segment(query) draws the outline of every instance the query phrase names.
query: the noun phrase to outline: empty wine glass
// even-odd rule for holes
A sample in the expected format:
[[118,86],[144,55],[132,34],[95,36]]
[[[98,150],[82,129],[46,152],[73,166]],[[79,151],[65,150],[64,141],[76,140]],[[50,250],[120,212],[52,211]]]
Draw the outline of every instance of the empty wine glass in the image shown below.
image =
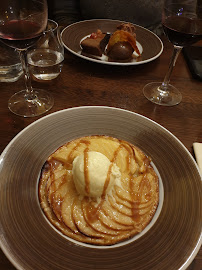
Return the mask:
[[164,31],[170,42],[174,45],[174,49],[170,64],[166,75],[162,83],[154,82],[148,84],[144,87],[143,92],[146,98],[152,102],[160,105],[169,106],[177,105],[181,102],[182,96],[179,90],[170,84],[170,77],[178,56],[184,46],[190,45],[196,42],[202,38],[202,21],[200,13],[201,11],[201,4],[198,3],[201,1],[171,0],[165,0],[162,15],[162,22]]
[[51,95],[44,90],[32,88],[27,62],[26,52],[28,48],[34,44],[38,39],[46,28],[48,17],[48,9],[46,0],[8,0],[1,3],[0,8],[0,37],[3,42],[9,46],[17,49],[19,53],[24,73],[26,89],[16,93],[9,99],[8,106],[11,111],[16,114],[21,116],[28,117],[37,116],[49,110],[53,105],[53,99]]

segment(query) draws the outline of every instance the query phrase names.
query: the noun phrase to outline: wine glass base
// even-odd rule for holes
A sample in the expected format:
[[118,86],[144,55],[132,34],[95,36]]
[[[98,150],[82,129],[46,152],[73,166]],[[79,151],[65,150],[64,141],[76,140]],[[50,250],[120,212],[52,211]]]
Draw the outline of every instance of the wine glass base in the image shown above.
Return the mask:
[[27,94],[26,90],[21,90],[23,91],[18,92],[11,97],[8,102],[8,107],[10,111],[17,115],[25,117],[34,117],[43,114],[48,111],[53,107],[54,101],[54,100],[51,94],[44,90],[40,89],[33,89],[33,94],[31,99]]
[[182,99],[182,96],[178,89],[173,86],[169,84],[166,89],[166,91],[161,89],[161,87],[162,83],[158,82],[152,82],[154,83],[150,83],[144,86],[143,91],[145,97],[150,101],[156,104],[166,106],[172,106],[176,105],[180,103]]

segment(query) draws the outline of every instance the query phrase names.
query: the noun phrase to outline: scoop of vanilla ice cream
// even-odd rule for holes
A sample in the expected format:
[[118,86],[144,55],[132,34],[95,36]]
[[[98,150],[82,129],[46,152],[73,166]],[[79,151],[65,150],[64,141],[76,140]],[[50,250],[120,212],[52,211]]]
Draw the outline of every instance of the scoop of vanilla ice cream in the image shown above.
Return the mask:
[[[84,164],[85,164],[84,159],[84,153],[76,157],[73,162],[73,171],[72,169],[74,183],[77,190],[81,195],[92,197],[100,197],[103,193],[104,186],[106,181],[108,177],[108,173],[110,170],[110,176],[109,180],[110,180],[106,190],[105,194],[109,193],[113,186],[117,185],[121,186],[121,174],[118,166],[114,163],[112,164],[106,156],[99,152],[93,151],[89,151],[87,154],[87,165],[85,169]],[[86,188],[87,184],[89,188],[89,194]]]

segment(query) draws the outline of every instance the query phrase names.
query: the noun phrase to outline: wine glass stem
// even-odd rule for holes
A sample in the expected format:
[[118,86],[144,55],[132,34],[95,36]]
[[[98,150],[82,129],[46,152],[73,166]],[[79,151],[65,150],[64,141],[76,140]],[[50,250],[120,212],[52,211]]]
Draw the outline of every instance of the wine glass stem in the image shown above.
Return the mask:
[[20,57],[21,62],[23,71],[24,73],[25,84],[26,90],[26,99],[30,100],[35,99],[35,97],[32,86],[31,81],[31,79],[28,67],[27,56],[26,50],[18,50]]
[[166,74],[163,82],[161,86],[162,89],[166,90],[167,87],[170,81],[170,77],[174,67],[179,54],[181,52],[182,48],[181,46],[175,46],[174,44],[174,48],[171,60],[169,66],[168,70]]

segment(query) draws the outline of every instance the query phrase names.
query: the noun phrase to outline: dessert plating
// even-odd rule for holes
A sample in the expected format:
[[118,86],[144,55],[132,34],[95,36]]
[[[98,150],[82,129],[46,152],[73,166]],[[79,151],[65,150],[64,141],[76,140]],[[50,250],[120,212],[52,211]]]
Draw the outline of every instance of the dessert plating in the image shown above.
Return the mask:
[[115,61],[122,62],[131,61],[134,56],[133,52],[137,53],[137,58],[141,55],[138,48],[136,44],[136,39],[135,26],[129,23],[123,23],[118,26],[115,32],[110,34],[108,33],[103,33],[99,28],[96,33],[93,33],[88,37],[81,41],[82,54],[86,55],[97,56],[102,57],[102,55],[106,55],[108,57],[108,61]]
[[50,156],[43,167],[39,183],[39,198],[41,206],[45,214],[51,223],[65,235],[81,242],[97,245],[112,245],[132,237],[143,230],[152,219],[156,211],[159,200],[159,189],[158,178],[150,162],[151,161],[140,149],[126,141],[107,136],[95,136],[97,135],[79,138],[69,142],[61,147]]

